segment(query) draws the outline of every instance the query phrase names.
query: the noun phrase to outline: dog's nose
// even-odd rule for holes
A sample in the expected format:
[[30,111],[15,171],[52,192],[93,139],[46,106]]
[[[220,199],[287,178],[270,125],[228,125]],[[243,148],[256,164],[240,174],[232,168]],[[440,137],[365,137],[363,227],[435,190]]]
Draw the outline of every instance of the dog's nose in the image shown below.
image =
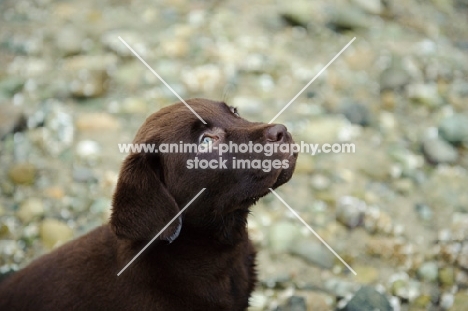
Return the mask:
[[284,125],[278,124],[276,124],[266,129],[265,133],[265,137],[268,143],[269,142],[281,142],[285,140],[287,133],[287,129]]

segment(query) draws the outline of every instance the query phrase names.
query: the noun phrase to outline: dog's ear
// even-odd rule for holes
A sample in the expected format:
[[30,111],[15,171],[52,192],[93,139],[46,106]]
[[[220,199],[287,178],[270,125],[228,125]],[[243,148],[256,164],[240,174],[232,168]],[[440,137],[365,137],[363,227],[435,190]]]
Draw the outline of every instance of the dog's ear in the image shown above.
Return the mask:
[[[174,198],[168,191],[161,179],[162,174],[159,171],[161,166],[156,155],[151,155],[140,153],[136,153],[128,156],[125,160],[121,168],[120,174],[113,198],[112,211],[110,222],[112,229],[118,237],[138,241],[150,240],[164,228],[179,212],[179,208]],[[176,239],[180,232],[182,223],[180,216],[159,235],[158,239],[171,242]]]

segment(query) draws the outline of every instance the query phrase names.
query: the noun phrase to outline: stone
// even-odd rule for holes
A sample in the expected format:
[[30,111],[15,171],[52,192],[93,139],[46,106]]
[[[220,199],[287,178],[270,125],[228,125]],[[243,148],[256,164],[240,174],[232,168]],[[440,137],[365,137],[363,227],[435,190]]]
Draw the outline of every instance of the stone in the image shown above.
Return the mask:
[[12,105],[0,104],[0,141],[8,134],[20,131],[26,128],[27,124],[27,120],[22,110],[18,107]]
[[1,80],[0,83],[0,98],[10,98],[14,95],[22,90],[24,85],[25,81],[23,78],[17,77],[13,77],[13,76]]
[[50,249],[54,247],[58,246],[72,239],[73,235],[73,230],[65,223],[61,221],[54,219],[48,218],[43,220],[40,226],[40,236],[41,240],[45,247]]
[[429,139],[423,142],[422,147],[423,152],[429,162],[433,164],[452,164],[456,162],[458,158],[458,151],[451,145],[445,141],[437,138],[433,139]]
[[44,214],[44,208],[42,200],[38,198],[28,198],[21,204],[17,213],[17,217],[24,223],[28,223],[34,219]]
[[409,84],[407,90],[408,98],[412,100],[413,102],[421,104],[429,108],[435,108],[439,107],[443,104],[443,100],[439,94],[438,87],[436,84]]
[[283,221],[281,222],[275,223],[270,226],[268,235],[269,245],[270,249],[275,253],[281,253],[285,252],[289,250],[293,241],[300,237],[300,227],[296,224],[289,222]]
[[468,142],[468,117],[464,115],[460,114],[454,114],[454,115],[446,118],[441,121],[438,128],[439,130],[439,135],[444,139],[449,142],[453,144],[457,144],[465,142]]
[[377,281],[379,277],[379,270],[373,267],[366,265],[353,265],[353,268],[357,274],[355,277],[356,281],[362,284],[371,284]]
[[330,269],[334,266],[335,258],[333,254],[319,242],[312,240],[312,237],[308,237],[306,238],[301,238],[297,240],[292,242],[290,249],[291,254],[297,255],[302,258],[308,262],[318,266],[322,268]]
[[380,88],[381,92],[394,90],[395,91],[399,91],[405,87],[410,81],[410,77],[407,71],[400,65],[394,63],[388,68],[382,71],[380,75]]
[[372,14],[376,15],[380,15],[383,11],[383,6],[381,0],[352,0],[352,2],[366,12]]
[[468,291],[466,290],[465,290],[455,294],[453,303],[451,311],[466,311],[468,304]]
[[76,151],[77,155],[83,158],[91,159],[95,159],[99,156],[101,149],[100,145],[96,141],[88,140],[83,140],[79,142],[78,142],[76,146]]
[[351,123],[363,126],[369,126],[371,122],[371,115],[368,107],[359,103],[347,102],[342,105],[340,111]]
[[439,281],[442,286],[450,287],[453,286],[453,285],[455,281],[455,269],[452,267],[447,266],[440,269],[439,270]]
[[428,282],[434,282],[438,280],[438,269],[439,271],[438,265],[436,262],[430,261],[432,262],[426,262],[424,263],[418,268],[417,273],[418,277],[422,280]]
[[97,182],[97,179],[94,173],[91,169],[83,167],[78,167],[74,168],[72,173],[73,179],[75,182],[84,183],[92,183]]
[[287,311],[307,311],[307,308],[305,298],[301,296],[292,296],[287,299],[287,300],[284,307],[283,306],[282,310]]
[[110,130],[114,130],[119,128],[119,124],[118,120],[111,115],[106,113],[87,113],[78,116],[76,120],[76,126],[79,131],[93,131]]
[[373,311],[377,310],[382,311],[394,311],[387,297],[376,290],[372,287],[368,286],[362,286],[358,291],[352,298],[344,308],[343,311]]
[[81,31],[80,27],[67,26],[57,30],[55,41],[58,50],[63,56],[67,56],[79,54],[82,50],[83,42],[86,38],[85,34]]
[[344,6],[337,6],[332,12],[329,18],[329,26],[334,30],[339,32],[348,31],[353,31],[365,29],[369,27],[368,19],[366,15],[363,11],[359,9],[354,7]]
[[354,197],[346,196],[339,199],[337,203],[336,210],[336,219],[345,226],[349,228],[354,228],[363,224],[364,214],[366,210],[366,203]]
[[18,184],[28,185],[34,183],[36,177],[37,171],[36,167],[32,164],[28,163],[20,163],[16,164],[13,164],[10,168],[8,172],[8,174],[13,183]]

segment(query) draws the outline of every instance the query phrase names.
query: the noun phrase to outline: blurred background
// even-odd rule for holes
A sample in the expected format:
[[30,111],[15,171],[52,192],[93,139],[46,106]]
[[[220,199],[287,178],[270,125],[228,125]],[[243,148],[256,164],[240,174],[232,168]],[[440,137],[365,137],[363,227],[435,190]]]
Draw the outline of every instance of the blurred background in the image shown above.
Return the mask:
[[312,143],[355,142],[356,154],[301,155],[293,179],[277,191],[358,273],[354,276],[271,194],[254,206],[248,227],[258,250],[259,282],[249,310],[301,311],[306,310],[468,310],[468,0],[404,0],[186,1],[3,0],[0,5],[0,274],[19,269],[43,253],[108,221],[110,201],[124,154],[119,153],[118,144],[130,142],[147,115],[179,100],[117,39],[121,36],[184,98],[201,97],[224,101],[237,107],[244,118],[268,123],[355,35],[356,41],[275,121],[286,124],[296,140]]

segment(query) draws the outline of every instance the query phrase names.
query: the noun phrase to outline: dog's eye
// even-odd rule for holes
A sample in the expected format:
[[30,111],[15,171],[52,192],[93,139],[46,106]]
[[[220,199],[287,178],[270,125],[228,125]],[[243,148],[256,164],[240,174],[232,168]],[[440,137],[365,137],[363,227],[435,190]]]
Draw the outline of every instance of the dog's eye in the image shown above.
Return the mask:
[[237,117],[241,117],[240,116],[238,112],[236,107],[234,107],[230,106],[230,108],[231,112],[237,116]]
[[208,145],[213,143],[214,141],[215,140],[211,137],[209,136],[205,136],[204,134],[200,140],[200,144],[204,145]]

